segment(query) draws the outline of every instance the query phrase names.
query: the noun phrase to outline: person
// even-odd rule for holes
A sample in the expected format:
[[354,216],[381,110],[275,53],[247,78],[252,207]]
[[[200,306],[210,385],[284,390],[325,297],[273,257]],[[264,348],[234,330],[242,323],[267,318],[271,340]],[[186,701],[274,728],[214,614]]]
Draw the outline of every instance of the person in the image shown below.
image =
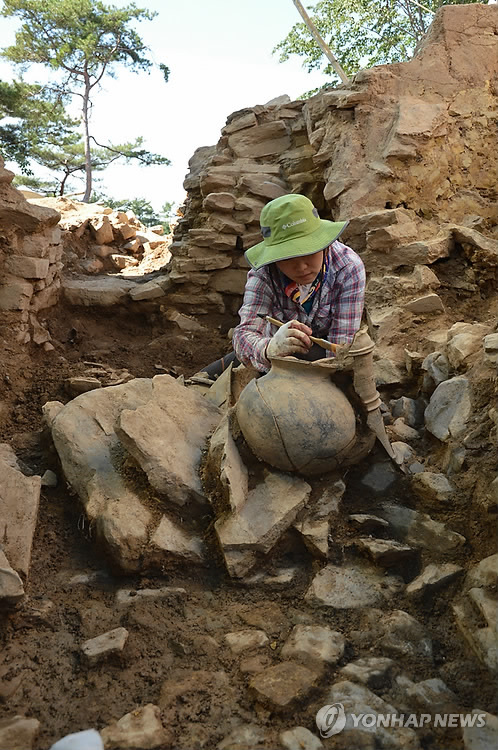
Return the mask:
[[[360,326],[363,311],[365,287],[365,270],[362,260],[353,250],[338,239],[349,222],[334,222],[321,219],[314,205],[306,196],[298,194],[286,194],[271,201],[262,209],[260,221],[263,240],[246,251],[245,256],[251,268],[246,282],[243,303],[239,311],[240,322],[234,330],[232,340],[234,352],[205,369],[210,377],[216,377],[231,363],[250,365],[263,374],[271,368],[270,359],[279,356],[291,356],[314,360],[334,355],[311,342],[310,335],[338,344],[350,343]],[[267,315],[284,324],[278,328],[266,320]]]

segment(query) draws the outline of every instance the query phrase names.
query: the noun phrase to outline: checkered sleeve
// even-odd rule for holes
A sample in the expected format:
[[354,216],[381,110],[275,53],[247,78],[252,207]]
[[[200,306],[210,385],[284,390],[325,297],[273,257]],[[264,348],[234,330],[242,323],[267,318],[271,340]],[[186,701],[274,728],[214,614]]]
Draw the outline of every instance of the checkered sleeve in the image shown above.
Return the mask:
[[334,298],[332,304],[332,316],[331,325],[327,338],[334,343],[350,343],[360,326],[364,306],[365,284],[366,279],[364,266],[360,257],[355,253],[337,275],[334,286]]
[[270,368],[270,363],[265,355],[266,347],[271,337],[268,333],[269,325],[257,314],[271,315],[273,307],[272,301],[273,297],[264,273],[250,270],[248,274],[244,295],[243,303],[239,311],[240,323],[234,330],[232,343],[237,357],[243,364],[252,365],[258,370],[264,372]]

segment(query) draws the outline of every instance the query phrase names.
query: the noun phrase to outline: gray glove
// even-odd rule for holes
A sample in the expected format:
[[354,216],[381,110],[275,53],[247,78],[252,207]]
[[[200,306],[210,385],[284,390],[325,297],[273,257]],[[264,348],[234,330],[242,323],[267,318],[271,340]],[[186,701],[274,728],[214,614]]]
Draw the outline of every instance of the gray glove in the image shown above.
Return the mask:
[[304,324],[294,320],[286,323],[280,327],[270,340],[267,346],[266,353],[267,358],[282,357],[297,353],[306,354],[311,346],[311,342],[306,331],[312,332],[310,328]]

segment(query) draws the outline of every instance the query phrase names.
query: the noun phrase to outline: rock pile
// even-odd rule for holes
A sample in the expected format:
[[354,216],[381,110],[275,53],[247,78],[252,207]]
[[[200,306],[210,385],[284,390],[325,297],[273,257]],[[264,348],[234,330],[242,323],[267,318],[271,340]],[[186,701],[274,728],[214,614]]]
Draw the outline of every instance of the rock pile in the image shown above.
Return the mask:
[[11,184],[15,175],[4,168],[4,161],[0,158],[0,310],[8,327],[16,333],[17,340],[23,343],[33,342],[44,347],[47,351],[53,349],[50,334],[39,318],[39,313],[56,304],[59,294],[63,249],[61,228],[57,225],[61,215],[55,210],[30,203]]

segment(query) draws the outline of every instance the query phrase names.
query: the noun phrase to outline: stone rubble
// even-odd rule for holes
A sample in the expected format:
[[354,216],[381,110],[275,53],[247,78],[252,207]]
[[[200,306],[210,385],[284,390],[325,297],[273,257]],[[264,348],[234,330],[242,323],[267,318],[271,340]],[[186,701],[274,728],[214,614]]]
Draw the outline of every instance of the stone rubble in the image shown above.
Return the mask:
[[[347,714],[466,710],[450,687],[458,678],[439,659],[430,618],[443,607],[469,663],[497,675],[497,554],[478,560],[472,525],[491,523],[498,504],[498,477],[489,460],[498,446],[498,415],[494,403],[498,346],[494,308],[498,250],[494,197],[496,92],[489,84],[496,71],[496,7],[478,5],[443,7],[412,61],[359,72],[350,88],[327,89],[304,102],[281,99],[231,114],[218,145],[197,150],[184,185],[189,195],[172,241],[140,226],[134,216],[66,200],[26,201],[10,185],[12,176],[0,166],[0,262],[5,270],[0,289],[0,312],[19,340],[54,350],[44,316],[62,292],[67,305],[157,311],[186,335],[208,329],[187,315],[236,314],[248,271],[242,251],[260,239],[259,214],[266,201],[289,191],[309,194],[324,218],[351,219],[342,238],[361,254],[368,272],[367,319],[376,343],[376,375],[388,431],[407,475],[377,453],[372,453],[359,474],[329,475],[325,485],[250,464],[232,418],[230,397],[220,380],[208,397],[165,374],[144,380],[114,371],[112,389],[94,370],[67,382],[69,403],[47,402],[43,408],[61,463],[61,475],[82,502],[93,539],[124,573],[170,573],[170,567],[215,567],[248,595],[247,611],[209,623],[210,635],[172,639],[174,655],[218,653],[223,669],[170,669],[158,703],[138,707],[101,731],[107,747],[169,747],[176,741],[169,729],[192,696],[198,696],[204,722],[216,724],[218,749],[273,747],[268,711],[279,715],[278,731],[282,747],[323,747],[318,737],[288,714],[303,709],[309,719],[324,705],[342,702]],[[0,446],[0,599],[14,609],[17,627],[49,627],[58,609],[49,599],[24,601],[39,500],[41,477],[25,475],[10,446]],[[83,638],[114,625],[116,610],[130,631],[130,648],[146,607],[195,609],[195,595],[181,585],[117,590],[111,606],[88,601],[78,609]],[[350,718],[332,746],[413,750],[427,744],[427,735],[406,727],[353,726]],[[129,631],[120,627],[83,643],[81,665],[86,669],[125,647]],[[0,746],[31,748],[40,723],[20,716],[0,722]],[[484,750],[497,744],[498,719],[488,713],[486,727],[464,727],[461,733],[464,750]],[[0,671],[0,699],[8,701],[23,682]],[[254,598],[282,593],[287,610],[257,608]],[[67,579],[62,587],[103,583],[98,571]],[[235,673],[245,679],[241,706],[232,680]],[[182,730],[196,742],[194,722],[187,721]]]

